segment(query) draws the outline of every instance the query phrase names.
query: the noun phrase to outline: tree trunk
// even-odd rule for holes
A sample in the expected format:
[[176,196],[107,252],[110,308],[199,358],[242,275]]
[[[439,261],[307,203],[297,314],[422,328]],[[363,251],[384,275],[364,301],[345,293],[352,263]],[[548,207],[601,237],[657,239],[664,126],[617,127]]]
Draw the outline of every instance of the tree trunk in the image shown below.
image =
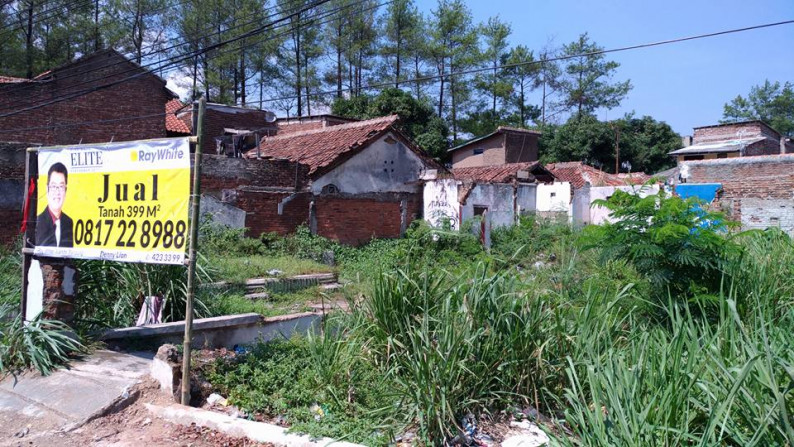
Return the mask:
[[95,27],[94,34],[95,40],[94,51],[99,51],[100,47],[99,21],[99,0],[95,0]]
[[26,76],[29,80],[33,78],[33,23],[34,1],[30,0],[28,4],[28,9],[26,39]]
[[397,32],[397,36],[396,59],[396,65],[395,84],[395,88],[399,88],[400,79],[401,57],[401,30],[398,26]]
[[310,93],[309,70],[309,65],[308,54],[304,52],[304,62],[303,67],[305,75],[304,81],[304,86],[306,97],[306,102],[307,116],[311,116]]
[[240,91],[241,105],[245,106],[247,101],[246,96],[247,95],[246,88],[246,75],[245,56],[245,52],[243,48],[241,48],[240,63],[239,69],[240,73]]
[[341,22],[339,22],[337,28],[337,39],[336,52],[337,57],[336,66],[336,82],[337,90],[336,94],[337,98],[342,98],[342,86],[343,82],[342,73],[342,61],[343,47],[342,49],[343,26]]
[[297,116],[301,117],[303,108],[302,103],[301,72],[300,49],[300,14],[297,17],[297,22],[294,33],[295,47],[295,56],[296,68],[295,72],[296,78],[296,90],[295,88],[297,99]]

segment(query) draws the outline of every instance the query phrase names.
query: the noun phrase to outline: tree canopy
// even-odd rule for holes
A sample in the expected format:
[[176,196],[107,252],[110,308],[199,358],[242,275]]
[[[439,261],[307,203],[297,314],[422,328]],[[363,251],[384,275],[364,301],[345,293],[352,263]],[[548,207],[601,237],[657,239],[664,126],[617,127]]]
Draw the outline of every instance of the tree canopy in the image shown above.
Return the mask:
[[609,172],[615,172],[616,143],[619,134],[620,164],[627,161],[631,165],[620,169],[621,172],[644,172],[650,174],[672,167],[675,163],[667,153],[680,147],[681,137],[674,132],[668,124],[657,121],[647,115],[637,119],[632,113],[620,119],[609,122],[600,121],[593,115],[574,116],[562,125],[545,125],[539,142],[541,159],[544,163],[568,161],[581,161]]
[[767,123],[782,134],[790,137],[794,135],[794,87],[790,81],[783,84],[777,81],[773,82],[766,80],[763,84],[751,87],[750,91],[746,98],[740,95],[724,105],[723,119],[721,123],[727,123],[748,120],[761,120]]

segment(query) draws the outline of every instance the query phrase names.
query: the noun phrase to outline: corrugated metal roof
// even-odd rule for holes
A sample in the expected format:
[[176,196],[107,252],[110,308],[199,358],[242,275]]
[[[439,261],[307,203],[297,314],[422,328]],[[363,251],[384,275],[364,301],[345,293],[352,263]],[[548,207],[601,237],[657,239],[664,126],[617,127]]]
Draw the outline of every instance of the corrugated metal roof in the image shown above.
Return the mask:
[[741,139],[725,141],[721,141],[709,143],[697,144],[679,149],[668,153],[670,155],[682,155],[706,153],[715,153],[740,151],[744,147],[764,140],[764,137],[757,137],[755,138]]

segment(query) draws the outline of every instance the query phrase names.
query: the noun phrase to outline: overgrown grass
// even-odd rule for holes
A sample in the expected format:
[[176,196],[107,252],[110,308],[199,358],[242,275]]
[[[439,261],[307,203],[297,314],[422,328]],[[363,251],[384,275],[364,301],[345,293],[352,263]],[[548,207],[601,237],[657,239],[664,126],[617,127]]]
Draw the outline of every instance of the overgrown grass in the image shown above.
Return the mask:
[[0,305],[0,375],[15,374],[30,368],[36,369],[43,375],[48,375],[56,369],[68,362],[70,355],[85,351],[85,347],[77,340],[69,336],[70,328],[62,322],[43,319],[38,317],[24,324],[16,306]]
[[[661,289],[651,264],[636,256],[603,255],[600,248],[584,250],[578,232],[529,219],[497,236],[490,256],[478,250],[446,259],[444,244],[461,244],[457,241],[423,240],[421,248],[407,245],[412,238],[375,244],[345,258],[353,265],[372,255],[373,262],[365,268],[373,283],[354,304],[343,330],[329,331],[308,341],[308,351],[325,353],[306,368],[307,380],[325,384],[322,390],[285,377],[282,383],[298,383],[313,396],[295,404],[296,412],[310,413],[311,404],[333,401],[358,388],[347,374],[354,359],[378,372],[389,391],[373,401],[361,400],[360,414],[379,414],[379,425],[362,422],[351,440],[364,441],[367,430],[386,434],[414,430],[423,445],[441,445],[459,433],[459,419],[467,413],[492,414],[516,405],[532,405],[549,415],[555,423],[547,428],[559,444],[569,446],[637,445],[794,445],[791,421],[794,407],[794,247],[790,237],[776,230],[717,236],[731,239],[729,257],[719,252],[720,262],[704,261],[710,276],[717,265],[717,279],[702,288],[689,280]],[[241,385],[235,396],[267,394],[255,386]],[[345,433],[343,422],[334,429],[308,426],[314,434]],[[665,230],[643,243],[664,245]],[[652,261],[668,267],[667,260],[655,255]],[[719,242],[712,239],[708,249],[721,250]],[[670,236],[678,238],[684,234],[677,228]]]
[[275,269],[281,271],[281,276],[289,276],[312,273],[335,272],[334,267],[308,259],[304,259],[283,255],[249,255],[245,256],[225,255],[221,253],[214,253],[208,256],[213,268],[212,275],[214,279],[238,283],[243,283],[249,278],[269,277],[268,271]]

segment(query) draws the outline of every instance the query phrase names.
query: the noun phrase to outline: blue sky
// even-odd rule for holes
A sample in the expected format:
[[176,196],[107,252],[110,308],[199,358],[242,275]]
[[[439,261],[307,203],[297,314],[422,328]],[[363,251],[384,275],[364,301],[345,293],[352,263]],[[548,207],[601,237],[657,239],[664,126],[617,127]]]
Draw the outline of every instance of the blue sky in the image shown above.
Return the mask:
[[[765,80],[794,82],[794,24],[775,27],[650,48],[611,54],[606,57],[621,64],[615,76],[616,80],[630,79],[634,87],[620,107],[609,111],[599,111],[599,119],[614,119],[634,110],[638,116],[647,115],[670,124],[675,131],[683,135],[692,133],[692,127],[714,124],[722,117],[723,104],[740,94],[746,96],[751,86],[759,84]],[[558,0],[536,1],[506,0],[468,0],[475,22],[485,22],[488,17],[497,15],[512,26],[511,44],[524,44],[537,51],[551,41],[556,48],[574,40],[582,33],[588,32],[593,41],[607,49],[794,19],[794,0],[688,0],[668,0],[651,2],[642,0]],[[428,15],[436,5],[436,0],[416,0],[420,11]]]

